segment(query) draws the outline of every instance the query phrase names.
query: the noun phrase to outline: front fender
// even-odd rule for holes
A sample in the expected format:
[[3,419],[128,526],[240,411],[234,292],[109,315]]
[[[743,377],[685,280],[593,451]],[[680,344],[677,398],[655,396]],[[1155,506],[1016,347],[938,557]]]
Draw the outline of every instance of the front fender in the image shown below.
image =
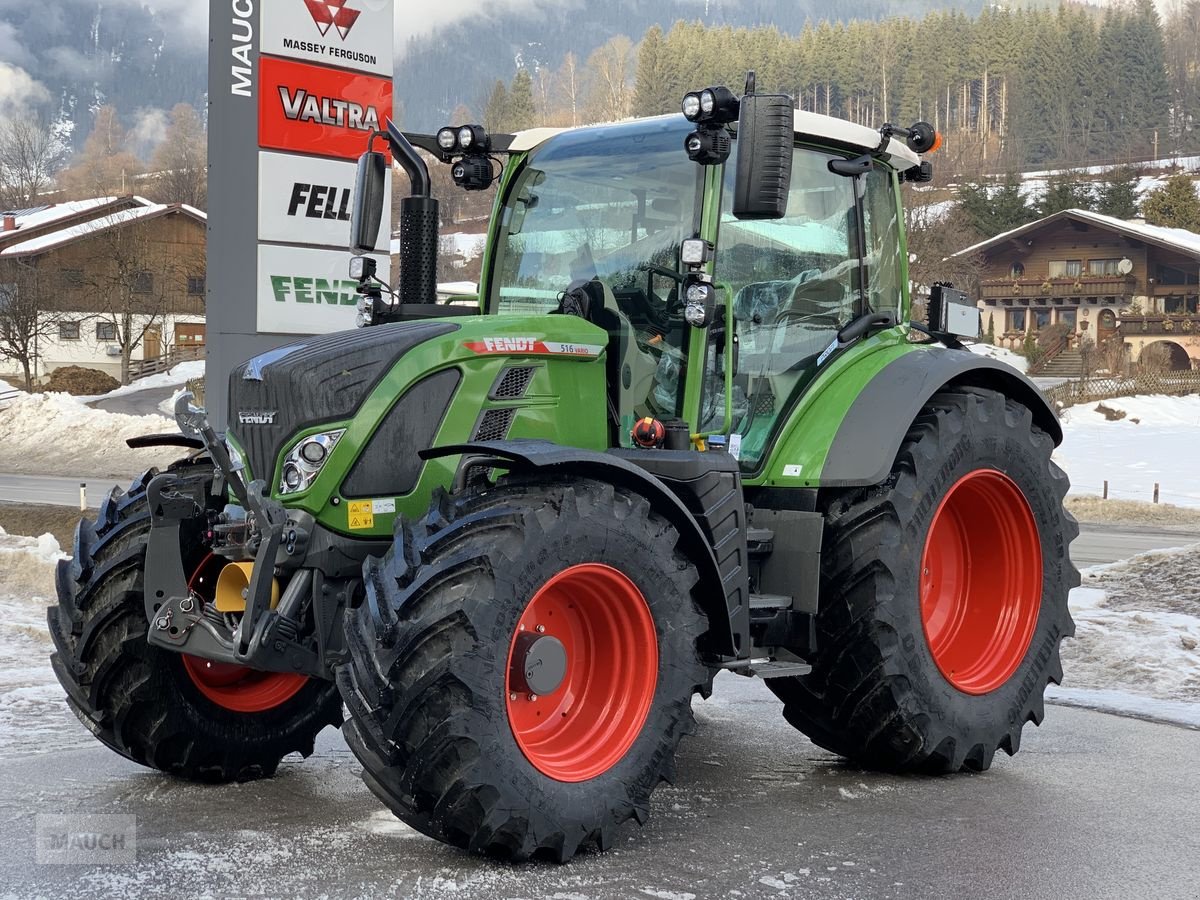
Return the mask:
[[[511,471],[569,472],[573,477],[589,478],[623,487],[646,497],[656,511],[665,516],[679,531],[684,548],[699,570],[701,587],[697,595],[708,617],[709,627],[706,649],[723,656],[742,656],[748,644],[749,590],[746,567],[741,556],[723,565],[719,563],[708,534],[686,504],[660,479],[630,460],[640,453],[650,454],[651,458],[664,458],[671,451],[641,451],[629,450],[602,452],[561,445],[547,440],[473,442],[423,450],[419,455],[425,459],[462,455],[464,464],[506,468]],[[726,454],[704,454],[713,468],[723,467],[734,476],[736,497],[729,498],[730,504],[740,510],[743,503],[735,460]],[[746,632],[742,639],[743,650],[739,653],[734,631]]]

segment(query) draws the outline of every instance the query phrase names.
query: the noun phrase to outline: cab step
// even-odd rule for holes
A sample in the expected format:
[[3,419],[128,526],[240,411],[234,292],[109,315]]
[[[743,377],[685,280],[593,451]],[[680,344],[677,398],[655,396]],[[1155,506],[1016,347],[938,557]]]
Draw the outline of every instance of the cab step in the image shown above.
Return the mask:
[[765,660],[752,660],[750,665],[743,673],[766,679],[785,677],[796,677],[808,675],[812,670],[812,666],[802,661],[778,660]]

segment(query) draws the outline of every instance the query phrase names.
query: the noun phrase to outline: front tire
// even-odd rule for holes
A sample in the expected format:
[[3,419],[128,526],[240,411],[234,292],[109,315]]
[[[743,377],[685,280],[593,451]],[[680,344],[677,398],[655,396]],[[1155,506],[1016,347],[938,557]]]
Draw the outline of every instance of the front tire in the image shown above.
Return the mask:
[[[56,579],[59,604],[48,609],[48,626],[56,648],[50,660],[72,710],[97,739],[127,759],[186,779],[209,782],[243,781],[273,775],[281,759],[294,751],[307,758],[321,729],[342,722],[340,697],[332,683],[212,663],[148,644],[143,595],[146,546],[151,525],[145,489],[157,472],[151,469],[123,492],[116,488],[101,507],[96,521],[82,520],[77,528],[74,559],[60,561]],[[195,534],[181,529],[184,567],[195,579],[215,581],[214,560]]]
[[345,616],[351,662],[339,668],[337,680],[350,714],[343,733],[364,767],[363,780],[399,818],[428,836],[469,850],[518,861],[537,854],[565,862],[583,845],[610,846],[617,826],[632,817],[644,823],[654,787],[674,776],[674,753],[682,735],[692,729],[691,696],[710,689],[710,675],[696,648],[707,623],[692,595],[699,573],[678,548],[679,533],[640,496],[592,480],[526,481],[512,479],[485,493],[454,501],[441,497],[423,522],[399,526],[393,549],[365,567],[366,601]]
[[1051,460],[1052,439],[1034,424],[1029,409],[990,390],[962,388],[937,393],[910,428],[888,480],[883,485],[828,494],[817,633],[818,650],[810,675],[766,682],[784,702],[784,717],[821,747],[869,767],[892,771],[946,772],[988,769],[997,749],[1016,754],[1025,722],[1042,723],[1046,684],[1061,682],[1060,641],[1075,633],[1066,598],[1080,580],[1067,552],[1079,526],[1062,505],[1068,478]]

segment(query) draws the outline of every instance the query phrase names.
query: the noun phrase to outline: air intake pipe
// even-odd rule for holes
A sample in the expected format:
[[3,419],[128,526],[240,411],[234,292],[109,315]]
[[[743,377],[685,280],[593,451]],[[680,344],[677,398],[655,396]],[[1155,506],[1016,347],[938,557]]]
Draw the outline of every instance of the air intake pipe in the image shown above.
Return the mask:
[[431,179],[427,165],[403,133],[389,120],[387,124],[387,135],[394,157],[409,177],[412,194],[400,201],[399,221],[400,229],[399,274],[397,282],[397,295],[403,303],[432,304],[436,302],[439,231],[439,203],[431,194]]

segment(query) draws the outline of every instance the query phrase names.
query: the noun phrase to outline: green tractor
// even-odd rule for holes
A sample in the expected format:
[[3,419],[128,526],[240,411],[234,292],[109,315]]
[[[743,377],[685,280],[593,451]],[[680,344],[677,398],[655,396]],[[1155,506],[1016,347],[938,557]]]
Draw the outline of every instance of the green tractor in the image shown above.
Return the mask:
[[[1062,434],[1055,414],[1024,375],[964,349],[956,336],[978,334],[978,313],[950,286],[934,287],[929,325],[912,322],[900,182],[928,180],[936,135],[928,125],[876,130],[795,109],[790,97],[757,93],[750,82],[741,98],[723,87],[687,94],[682,114],[593,127],[493,135],[469,125],[428,136],[379,133],[413,185],[401,208],[401,276],[395,292],[373,275],[387,156],[369,148],[359,164],[350,271],[360,282],[359,329],[297,340],[234,369],[223,436],[183,397],[175,412],[182,433],[139,442],[190,446],[189,456],[108,496],[95,521],[81,521],[49,615],[54,668],[79,719],[105,744],[133,761],[188,779],[222,782],[271,775],[288,753],[310,754],[321,729],[341,723],[369,788],[404,822],[439,841],[507,859],[570,859],[581,846],[609,846],[620,823],[646,820],[655,786],[674,777],[676,747],[693,726],[692,701],[723,671],[766,679],[789,722],[824,749],[881,771],[942,773],[987,770],[997,749],[1016,753],[1026,721],[1042,722],[1044,687],[1061,679],[1059,643],[1073,631],[1066,595],[1079,580],[1067,554],[1078,527],[1062,505],[1069,482],[1050,457]],[[476,307],[435,302],[438,211],[417,145],[438,156],[465,190],[498,184]]]

